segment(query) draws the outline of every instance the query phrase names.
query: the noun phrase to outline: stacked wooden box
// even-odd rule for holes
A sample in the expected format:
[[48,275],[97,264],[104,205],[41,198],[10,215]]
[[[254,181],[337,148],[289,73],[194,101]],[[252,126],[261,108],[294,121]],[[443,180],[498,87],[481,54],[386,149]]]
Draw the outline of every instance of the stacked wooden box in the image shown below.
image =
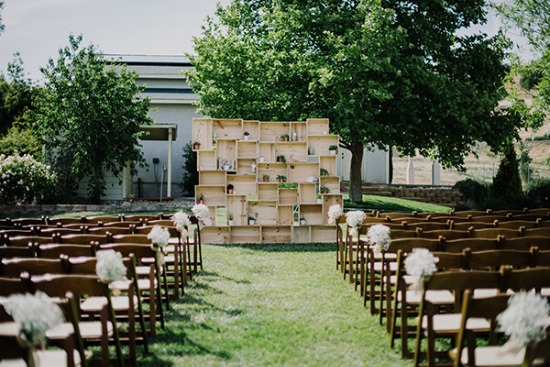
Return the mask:
[[[200,147],[196,150],[199,175],[199,183],[195,188],[195,200],[201,199],[210,209],[213,225],[201,228],[201,240],[206,243],[276,243],[299,242],[335,242],[335,227],[328,224],[327,214],[331,205],[343,203],[340,191],[340,178],[337,173],[337,154],[329,149],[339,144],[339,136],[329,134],[329,119],[310,119],[300,122],[268,122],[228,119],[195,118],[193,122],[193,142],[200,142]],[[255,223],[251,225],[248,218],[255,218]]]

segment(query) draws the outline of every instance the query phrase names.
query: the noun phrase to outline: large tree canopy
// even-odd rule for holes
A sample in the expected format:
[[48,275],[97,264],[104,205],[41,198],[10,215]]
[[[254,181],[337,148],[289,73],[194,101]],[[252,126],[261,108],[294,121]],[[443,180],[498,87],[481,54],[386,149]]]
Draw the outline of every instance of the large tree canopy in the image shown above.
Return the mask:
[[139,99],[138,95],[143,89],[136,84],[137,75],[126,70],[123,66],[107,67],[102,55],[91,45],[85,48],[80,47],[81,37],[70,36],[70,46],[60,49],[57,63],[50,59],[47,66],[41,69],[45,79],[44,88],[34,101],[35,110],[31,115],[37,131],[42,138],[47,150],[52,153],[53,165],[64,185],[63,190],[68,195],[73,192],[80,180],[86,177],[90,178],[88,188],[90,199],[95,202],[99,201],[105,189],[107,171],[118,177],[129,162],[132,166],[144,161],[139,145],[140,125],[150,124],[148,99]]
[[495,149],[501,146],[502,139],[515,134],[519,121],[499,114],[495,109],[505,94],[502,82],[506,70],[502,62],[507,43],[502,35],[490,38],[483,34],[457,36],[457,30],[485,22],[486,10],[484,0],[468,1],[422,0],[418,1],[370,0],[247,0],[236,0],[226,8],[218,8],[216,19],[208,19],[201,37],[195,40],[195,55],[189,55],[195,68],[187,74],[192,87],[200,95],[199,108],[205,113],[215,117],[273,120],[292,120],[310,117],[330,117],[333,130],[341,136],[341,145],[352,152],[350,199],[361,201],[361,164],[364,145],[397,146],[404,154],[413,154],[417,150],[424,156],[436,156],[447,166],[461,167],[467,154],[472,152],[477,141],[486,141]]

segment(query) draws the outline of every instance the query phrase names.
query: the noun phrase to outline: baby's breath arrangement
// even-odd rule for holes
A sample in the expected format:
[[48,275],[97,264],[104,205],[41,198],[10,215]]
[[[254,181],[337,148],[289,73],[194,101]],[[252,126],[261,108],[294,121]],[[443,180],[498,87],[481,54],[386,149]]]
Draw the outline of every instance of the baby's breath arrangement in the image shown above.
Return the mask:
[[19,326],[22,339],[34,346],[44,347],[46,342],[46,331],[64,322],[64,318],[61,309],[43,292],[38,291],[34,294],[27,293],[25,294],[15,294],[8,297],[5,306],[5,310],[14,320]]
[[336,224],[339,218],[344,214],[341,206],[337,204],[330,206],[329,210],[328,211],[328,223],[332,225]]
[[346,221],[347,223],[350,228],[350,232],[351,234],[355,233],[362,224],[366,216],[366,215],[363,211],[357,210],[353,210],[355,211],[350,211],[346,213]]
[[375,224],[368,229],[367,235],[367,239],[370,244],[375,246],[376,252],[384,252],[388,250],[391,243],[390,231],[390,227],[380,224]]
[[96,272],[98,276],[103,282],[107,283],[111,283],[118,280],[122,279],[126,274],[127,270],[125,266],[124,266],[122,254],[113,250],[103,250],[96,253],[97,260],[96,267]]

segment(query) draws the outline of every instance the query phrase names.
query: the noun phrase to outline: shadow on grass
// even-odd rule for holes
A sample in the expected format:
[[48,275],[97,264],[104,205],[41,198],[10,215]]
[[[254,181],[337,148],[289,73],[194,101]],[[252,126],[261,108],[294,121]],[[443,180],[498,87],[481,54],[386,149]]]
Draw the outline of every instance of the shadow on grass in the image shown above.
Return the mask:
[[255,251],[276,253],[281,252],[334,252],[336,247],[336,243],[275,243],[271,244],[259,243],[251,243],[247,244],[207,244],[211,246],[229,248],[241,248]]

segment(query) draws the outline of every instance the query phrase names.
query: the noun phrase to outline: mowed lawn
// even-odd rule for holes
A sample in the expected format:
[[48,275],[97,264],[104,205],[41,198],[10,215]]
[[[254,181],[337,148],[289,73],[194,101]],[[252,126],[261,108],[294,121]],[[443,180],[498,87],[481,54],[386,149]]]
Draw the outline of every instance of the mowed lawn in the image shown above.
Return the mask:
[[385,330],[363,305],[361,297],[335,267],[335,244],[282,244],[270,245],[252,244],[248,245],[203,245],[204,270],[194,277],[181,300],[171,304],[171,311],[167,313],[167,325],[151,342],[151,353],[139,359],[139,366],[411,366],[413,361],[401,359],[398,350],[389,349],[389,337]]

